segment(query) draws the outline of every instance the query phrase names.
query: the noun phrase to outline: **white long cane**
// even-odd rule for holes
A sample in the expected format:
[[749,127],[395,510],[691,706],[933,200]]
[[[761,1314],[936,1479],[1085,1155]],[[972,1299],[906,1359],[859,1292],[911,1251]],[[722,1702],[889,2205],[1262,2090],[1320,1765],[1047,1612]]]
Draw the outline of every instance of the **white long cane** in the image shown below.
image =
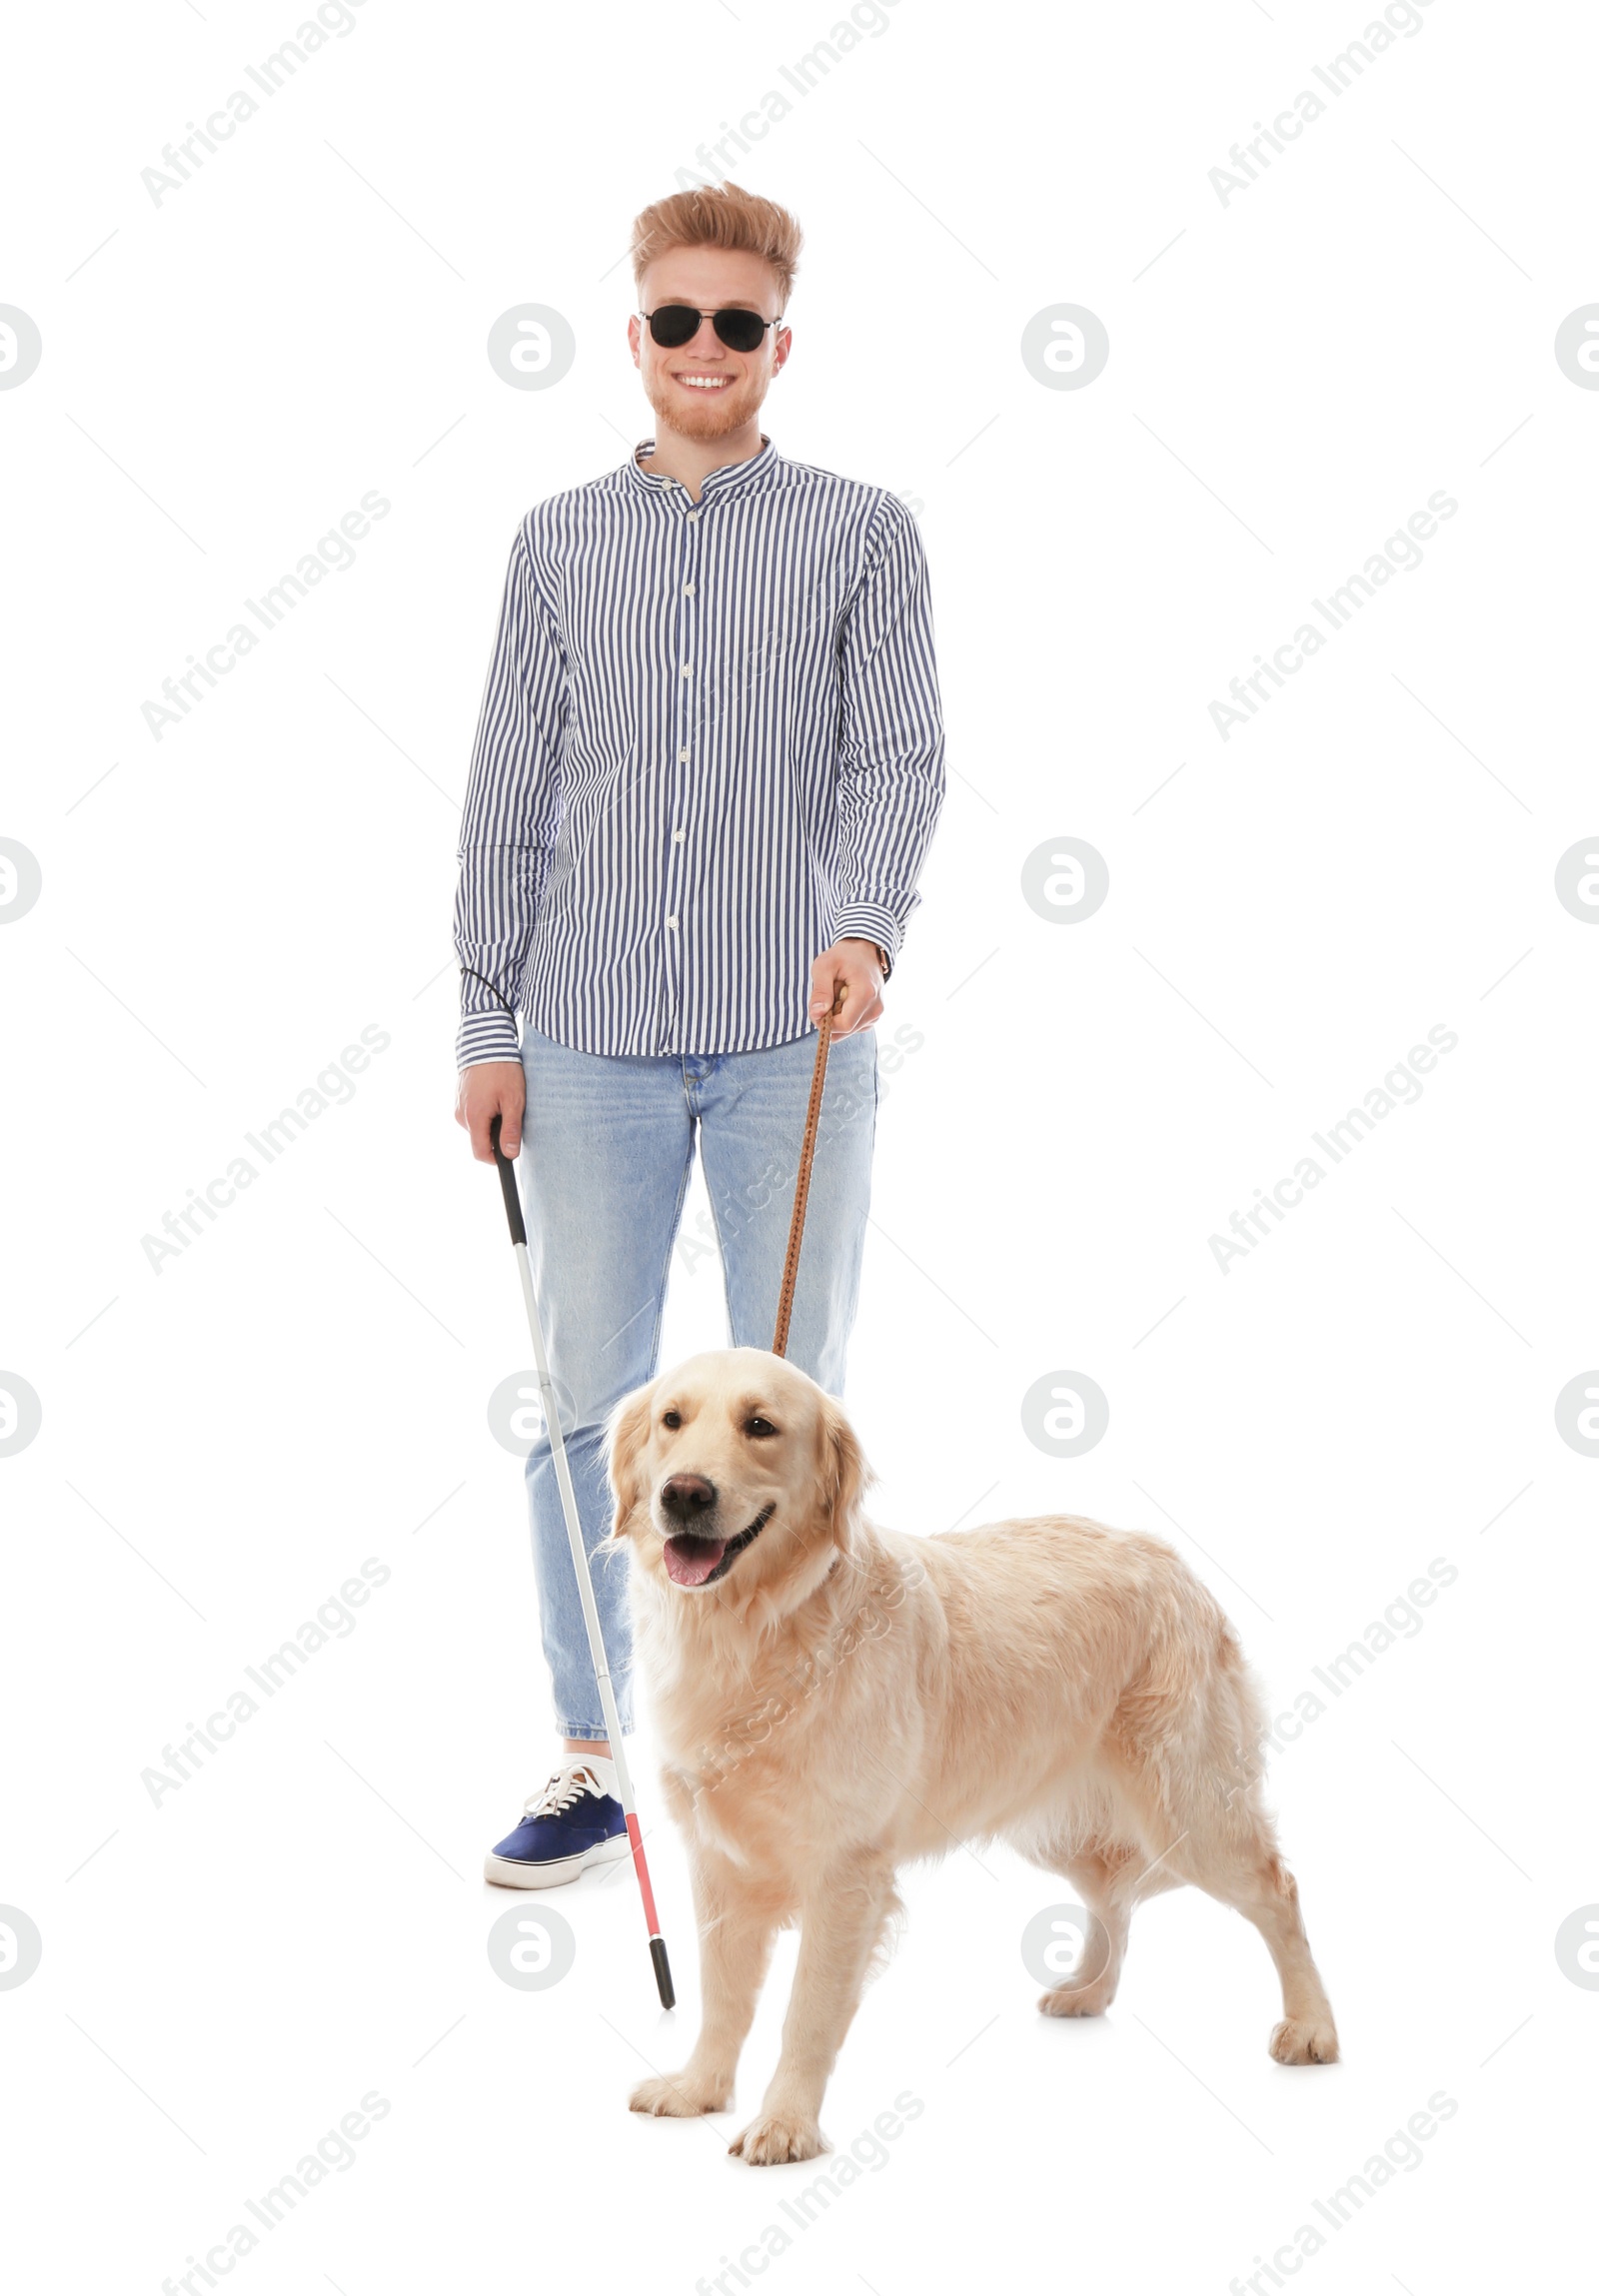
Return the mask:
[[495,1115],[490,1131],[533,1341],[544,1420],[549,1433],[571,1552],[594,1668],[649,1932],[651,1953],[662,2006],[671,2010],[676,2000],[666,1945],[660,1929],[592,1580],[553,1385],[550,1375],[527,1245],[526,1231],[514,1166],[500,1147],[501,1118]]

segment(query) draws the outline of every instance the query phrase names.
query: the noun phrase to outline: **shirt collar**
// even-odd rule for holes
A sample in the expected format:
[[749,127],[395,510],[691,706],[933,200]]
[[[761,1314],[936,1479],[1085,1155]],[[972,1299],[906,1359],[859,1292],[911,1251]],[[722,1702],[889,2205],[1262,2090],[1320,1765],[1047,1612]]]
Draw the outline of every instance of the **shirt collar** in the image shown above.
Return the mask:
[[[702,501],[747,491],[765,484],[775,472],[780,457],[770,436],[763,432],[761,450],[755,457],[711,471],[702,484]],[[639,442],[625,469],[637,488],[661,496],[671,495],[682,483],[661,473],[648,473],[641,468],[641,458],[654,453],[656,440],[652,437]]]

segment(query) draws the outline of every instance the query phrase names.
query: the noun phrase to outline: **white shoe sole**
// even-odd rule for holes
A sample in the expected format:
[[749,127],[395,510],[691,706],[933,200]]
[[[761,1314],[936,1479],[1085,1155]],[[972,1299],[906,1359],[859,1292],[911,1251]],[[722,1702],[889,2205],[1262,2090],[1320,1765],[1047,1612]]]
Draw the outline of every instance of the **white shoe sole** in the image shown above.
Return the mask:
[[570,1881],[592,1866],[607,1865],[631,1854],[631,1843],[625,1831],[588,1850],[568,1858],[535,1863],[506,1859],[491,1852],[485,1859],[485,1879],[498,1884],[521,1888],[545,1888]]

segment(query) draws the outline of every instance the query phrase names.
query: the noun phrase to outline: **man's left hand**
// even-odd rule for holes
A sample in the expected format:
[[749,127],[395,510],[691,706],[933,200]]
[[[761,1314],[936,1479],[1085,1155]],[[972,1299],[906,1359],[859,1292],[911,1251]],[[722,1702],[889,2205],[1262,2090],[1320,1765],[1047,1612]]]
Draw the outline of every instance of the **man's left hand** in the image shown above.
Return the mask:
[[842,938],[813,961],[809,1015],[816,1024],[833,1004],[842,983],[843,994],[832,1022],[832,1037],[839,1038],[872,1025],[884,1010],[880,992],[884,977],[875,944],[864,938]]

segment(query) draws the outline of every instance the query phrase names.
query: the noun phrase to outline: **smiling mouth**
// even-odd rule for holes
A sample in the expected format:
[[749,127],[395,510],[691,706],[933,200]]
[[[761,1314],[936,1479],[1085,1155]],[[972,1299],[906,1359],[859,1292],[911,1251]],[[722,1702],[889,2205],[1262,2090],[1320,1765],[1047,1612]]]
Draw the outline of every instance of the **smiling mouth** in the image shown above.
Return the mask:
[[664,1557],[669,1578],[678,1586],[695,1589],[711,1585],[725,1576],[739,1556],[756,1541],[776,1510],[771,1502],[745,1531],[728,1541],[689,1532],[680,1533],[666,1539]]
[[731,375],[713,376],[690,374],[678,374],[673,377],[681,386],[712,395],[731,386],[734,380]]

